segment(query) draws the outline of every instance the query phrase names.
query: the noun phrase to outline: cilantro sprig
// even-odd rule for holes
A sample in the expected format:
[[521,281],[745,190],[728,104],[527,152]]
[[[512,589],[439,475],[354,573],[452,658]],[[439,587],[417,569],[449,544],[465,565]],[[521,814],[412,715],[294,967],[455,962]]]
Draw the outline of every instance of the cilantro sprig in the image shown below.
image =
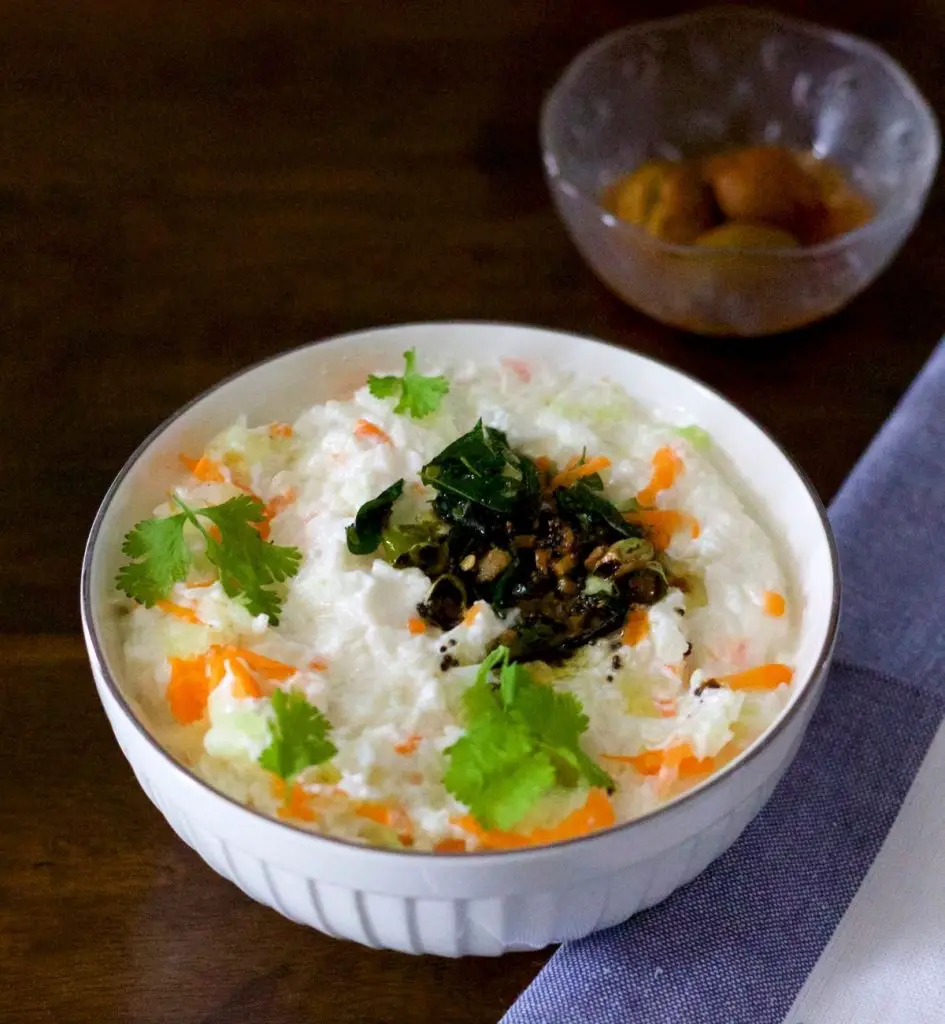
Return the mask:
[[328,737],[331,727],[327,718],[300,693],[295,691],[288,693],[278,689],[273,692],[271,700],[274,716],[269,723],[271,741],[259,757],[260,766],[287,781],[306,768],[323,763],[333,757],[338,750]]
[[[129,597],[149,607],[167,596],[174,584],[185,579],[193,563],[193,556],[184,534],[185,524],[189,522],[203,535],[207,559],[217,568],[224,591],[230,596],[242,600],[252,615],[266,614],[273,625],[278,624],[282,601],[280,595],[269,587],[273,584],[280,583],[298,573],[302,556],[297,548],[265,541],[256,527],[266,519],[262,501],[248,495],[242,495],[215,506],[192,509],[176,496],[172,499],[183,511],[169,517],[140,521],[124,538],[122,552],[134,561],[121,567],[116,578],[117,587]],[[207,528],[201,520],[208,520],[211,526]]]
[[[509,649],[500,645],[481,663],[475,682],[466,692],[463,699],[467,722],[467,732],[445,752],[449,760],[443,783],[451,794],[469,807],[473,816],[484,828],[512,829],[540,799],[556,787],[573,788],[581,783],[612,790],[616,783],[579,745],[589,722],[578,699],[536,682],[521,664],[509,662]],[[497,685],[490,680],[495,669],[500,674]]]
[[412,349],[404,353],[405,367],[403,376],[390,375],[384,376],[370,375],[368,379],[369,390],[373,396],[381,398],[399,398],[393,412],[400,414],[405,413],[416,419],[421,419],[437,411],[444,396],[449,392],[449,381],[443,376],[423,376],[416,371],[416,351]]

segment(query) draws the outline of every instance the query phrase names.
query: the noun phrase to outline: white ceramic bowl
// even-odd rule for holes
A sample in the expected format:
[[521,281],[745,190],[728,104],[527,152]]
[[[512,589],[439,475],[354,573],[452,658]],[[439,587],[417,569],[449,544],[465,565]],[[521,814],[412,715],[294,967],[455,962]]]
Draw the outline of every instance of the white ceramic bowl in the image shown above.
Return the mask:
[[[131,457],[109,490],[92,527],[83,563],[81,599],[84,632],[98,692],[118,741],[144,791],[182,839],[248,895],[302,924],[374,947],[450,956],[493,955],[574,939],[615,924],[664,899],[725,851],[766,802],[797,750],[821,691],[833,647],[839,604],[839,579],[835,549],[822,507],[813,490],[780,448],[751,420],[703,384],[641,356],[581,337],[510,325],[451,323],[392,327],[344,336],[289,352],[240,373],[193,401],[156,430]],[[520,851],[454,855],[385,851],[318,836],[250,810],[213,789],[175,761],[148,732],[122,691],[123,661],[117,621],[109,609],[123,534],[138,520],[147,516],[179,474],[178,452],[198,449],[242,412],[257,421],[292,420],[304,407],[347,393],[363,383],[369,370],[396,365],[402,351],[413,345],[423,363],[448,355],[485,361],[510,356],[545,362],[590,378],[609,376],[650,407],[683,409],[708,430],[751,487],[756,510],[782,540],[804,609],[794,697],[782,716],[750,750],[675,802],[634,822],[576,840]]]

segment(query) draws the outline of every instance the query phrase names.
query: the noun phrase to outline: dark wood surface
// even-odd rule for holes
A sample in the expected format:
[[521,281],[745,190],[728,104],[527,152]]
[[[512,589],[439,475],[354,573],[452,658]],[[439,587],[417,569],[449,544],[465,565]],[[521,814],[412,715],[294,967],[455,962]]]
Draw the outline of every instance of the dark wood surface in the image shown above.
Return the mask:
[[[586,270],[555,220],[543,186],[535,136],[539,98],[568,59],[590,39],[627,21],[677,10],[673,3],[342,0],[89,0],[85,3],[0,0],[0,310],[3,359],[0,380],[0,889],[0,1021],[72,1022],[495,1022],[544,961],[547,953],[457,963],[364,950],[291,925],[226,884],[178,841],[135,784],[98,706],[79,633],[76,583],[85,533],[110,479],[143,436],[189,397],[239,366],[302,341],[368,325],[437,318],[516,320],[597,335],[660,357],[703,377],[772,428],[828,500],[945,328],[945,207],[937,188],[920,227],[890,271],[846,312],[795,335],[746,343],[707,341],[663,328],[615,301]],[[905,62],[940,111],[945,81],[934,69],[945,43],[945,13],[930,0],[782,5],[867,34]]]

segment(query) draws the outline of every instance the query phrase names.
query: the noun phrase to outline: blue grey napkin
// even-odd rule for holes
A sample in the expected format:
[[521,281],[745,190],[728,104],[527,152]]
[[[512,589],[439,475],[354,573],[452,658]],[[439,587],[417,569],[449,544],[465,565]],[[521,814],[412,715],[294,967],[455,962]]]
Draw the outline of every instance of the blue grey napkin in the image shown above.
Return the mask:
[[768,804],[731,850],[682,891],[623,925],[561,947],[502,1020],[510,1024],[780,1024],[850,903],[888,832],[945,713],[945,347],[943,341],[854,470],[830,508],[839,547],[844,584],[844,603],[837,652],[825,693],[795,762]]

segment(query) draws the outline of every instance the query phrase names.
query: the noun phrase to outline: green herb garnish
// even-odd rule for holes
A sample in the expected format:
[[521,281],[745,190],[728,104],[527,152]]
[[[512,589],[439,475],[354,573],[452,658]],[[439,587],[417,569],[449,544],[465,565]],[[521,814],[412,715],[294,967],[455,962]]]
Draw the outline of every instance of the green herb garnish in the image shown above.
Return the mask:
[[362,505],[357,511],[354,523],[346,527],[346,538],[348,550],[355,555],[365,555],[373,553],[380,545],[383,532],[389,521],[394,503],[400,498],[403,492],[404,480],[400,479],[379,494]]
[[[269,586],[284,581],[298,572],[302,556],[298,548],[276,545],[263,539],[255,525],[265,522],[264,506],[258,498],[242,495],[216,506],[191,510],[178,496],[172,499],[183,511],[170,517],[141,521],[125,536],[122,551],[134,561],[120,568],[116,581],[118,588],[131,598],[149,607],[166,597],[174,584],[185,579],[194,559],[184,536],[185,523],[189,522],[201,533],[206,545],[206,558],[217,568],[225,593],[242,600],[252,615],[266,614],[274,626],[278,623],[282,600]],[[216,529],[208,530],[201,520],[209,520]]]
[[629,538],[642,536],[642,529],[638,526],[628,523],[618,508],[600,493],[600,488],[590,486],[583,480],[578,480],[569,487],[557,489],[555,496],[558,507],[562,515],[575,521],[587,530],[604,526],[609,527],[618,537]]
[[271,700],[274,716],[269,723],[271,741],[259,757],[259,765],[287,781],[306,768],[328,761],[338,750],[328,738],[331,727],[326,717],[299,692],[287,693],[278,689],[273,692]]
[[509,445],[505,434],[501,431],[484,425],[480,419],[470,431],[453,442],[421,470],[421,480],[454,502],[464,500],[504,516],[527,512],[537,512],[540,495],[540,485],[537,469],[530,459],[515,452]]
[[449,392],[449,381],[443,376],[423,376],[416,371],[416,352],[412,349],[404,353],[405,367],[403,376],[390,375],[386,376],[370,375],[368,379],[369,390],[372,395],[379,398],[399,398],[394,410],[398,414],[407,414],[416,419],[421,419],[437,411],[444,396]]
[[[467,733],[446,751],[449,763],[444,779],[446,790],[469,807],[473,816],[485,828],[511,829],[547,794],[557,787],[573,788],[582,783],[613,790],[615,781],[581,749],[580,739],[589,724],[580,702],[571,695],[557,692],[536,682],[524,666],[509,661],[509,649],[498,646],[480,666],[475,682],[466,692],[463,699],[467,722]],[[489,680],[494,669],[500,673],[497,686]]]

